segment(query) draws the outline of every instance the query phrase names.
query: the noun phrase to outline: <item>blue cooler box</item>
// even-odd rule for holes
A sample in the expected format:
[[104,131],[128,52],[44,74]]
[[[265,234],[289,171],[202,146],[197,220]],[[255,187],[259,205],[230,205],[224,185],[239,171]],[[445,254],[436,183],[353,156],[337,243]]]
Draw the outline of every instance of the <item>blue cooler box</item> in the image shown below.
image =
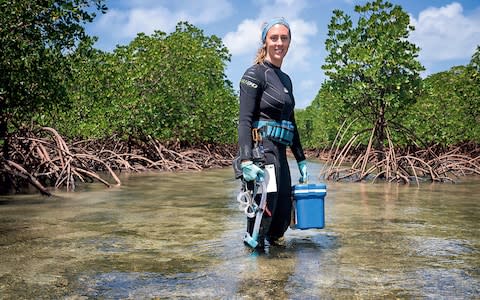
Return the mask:
[[299,184],[293,186],[293,198],[295,202],[295,208],[296,228],[300,229],[323,228],[325,224],[324,219],[324,198],[326,194],[326,184]]

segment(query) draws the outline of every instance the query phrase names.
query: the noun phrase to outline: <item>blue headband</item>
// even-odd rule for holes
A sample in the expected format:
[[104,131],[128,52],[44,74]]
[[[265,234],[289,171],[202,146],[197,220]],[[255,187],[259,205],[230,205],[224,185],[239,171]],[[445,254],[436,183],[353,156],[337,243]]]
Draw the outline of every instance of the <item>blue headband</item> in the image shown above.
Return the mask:
[[290,27],[287,21],[283,18],[274,18],[264,24],[262,32],[262,42],[265,42],[268,31],[275,25],[280,24],[286,26],[288,29],[290,35]]

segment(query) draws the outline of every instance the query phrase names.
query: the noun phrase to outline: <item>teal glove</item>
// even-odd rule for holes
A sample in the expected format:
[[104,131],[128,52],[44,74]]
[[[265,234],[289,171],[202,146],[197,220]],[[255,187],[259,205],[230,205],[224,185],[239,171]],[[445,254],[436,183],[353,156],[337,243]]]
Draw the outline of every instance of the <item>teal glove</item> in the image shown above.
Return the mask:
[[259,180],[263,180],[264,172],[263,170],[256,165],[251,161],[241,162],[242,173],[243,171],[243,177],[245,181],[252,181],[258,178]]
[[307,165],[306,160],[305,160],[298,162],[298,166],[301,177],[299,178],[299,182],[302,183],[306,183],[308,182],[308,178]]

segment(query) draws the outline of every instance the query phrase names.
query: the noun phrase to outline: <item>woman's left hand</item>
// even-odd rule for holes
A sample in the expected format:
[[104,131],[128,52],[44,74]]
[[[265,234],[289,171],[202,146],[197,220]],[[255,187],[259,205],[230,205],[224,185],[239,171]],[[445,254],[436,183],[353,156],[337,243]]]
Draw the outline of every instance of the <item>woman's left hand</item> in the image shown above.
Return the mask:
[[298,162],[298,166],[301,177],[299,178],[299,182],[302,183],[307,183],[308,181],[308,176],[307,165],[306,160],[302,160],[304,161]]

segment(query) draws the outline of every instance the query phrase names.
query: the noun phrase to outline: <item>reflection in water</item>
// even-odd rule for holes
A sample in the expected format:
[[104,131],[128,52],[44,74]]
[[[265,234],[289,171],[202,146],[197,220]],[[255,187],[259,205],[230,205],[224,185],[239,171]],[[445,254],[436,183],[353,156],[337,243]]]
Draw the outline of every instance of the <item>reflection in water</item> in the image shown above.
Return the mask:
[[[231,169],[189,173],[145,173],[123,178],[124,186],[107,190],[101,185],[88,185],[78,193],[60,193],[54,199],[37,196],[0,197],[0,296],[7,298],[99,298],[110,299],[189,298],[301,299],[324,298],[450,298],[473,299],[480,297],[480,240],[478,216],[480,212],[480,182],[478,178],[455,184],[426,184],[419,187],[393,184],[345,183],[327,182],[327,196],[325,200],[325,230],[287,231],[285,247],[269,247],[265,253],[254,253],[241,243],[246,221],[235,200],[240,183],[232,180]],[[293,178],[299,177],[295,163],[291,162]],[[311,163],[312,174],[319,170],[319,165]]]

